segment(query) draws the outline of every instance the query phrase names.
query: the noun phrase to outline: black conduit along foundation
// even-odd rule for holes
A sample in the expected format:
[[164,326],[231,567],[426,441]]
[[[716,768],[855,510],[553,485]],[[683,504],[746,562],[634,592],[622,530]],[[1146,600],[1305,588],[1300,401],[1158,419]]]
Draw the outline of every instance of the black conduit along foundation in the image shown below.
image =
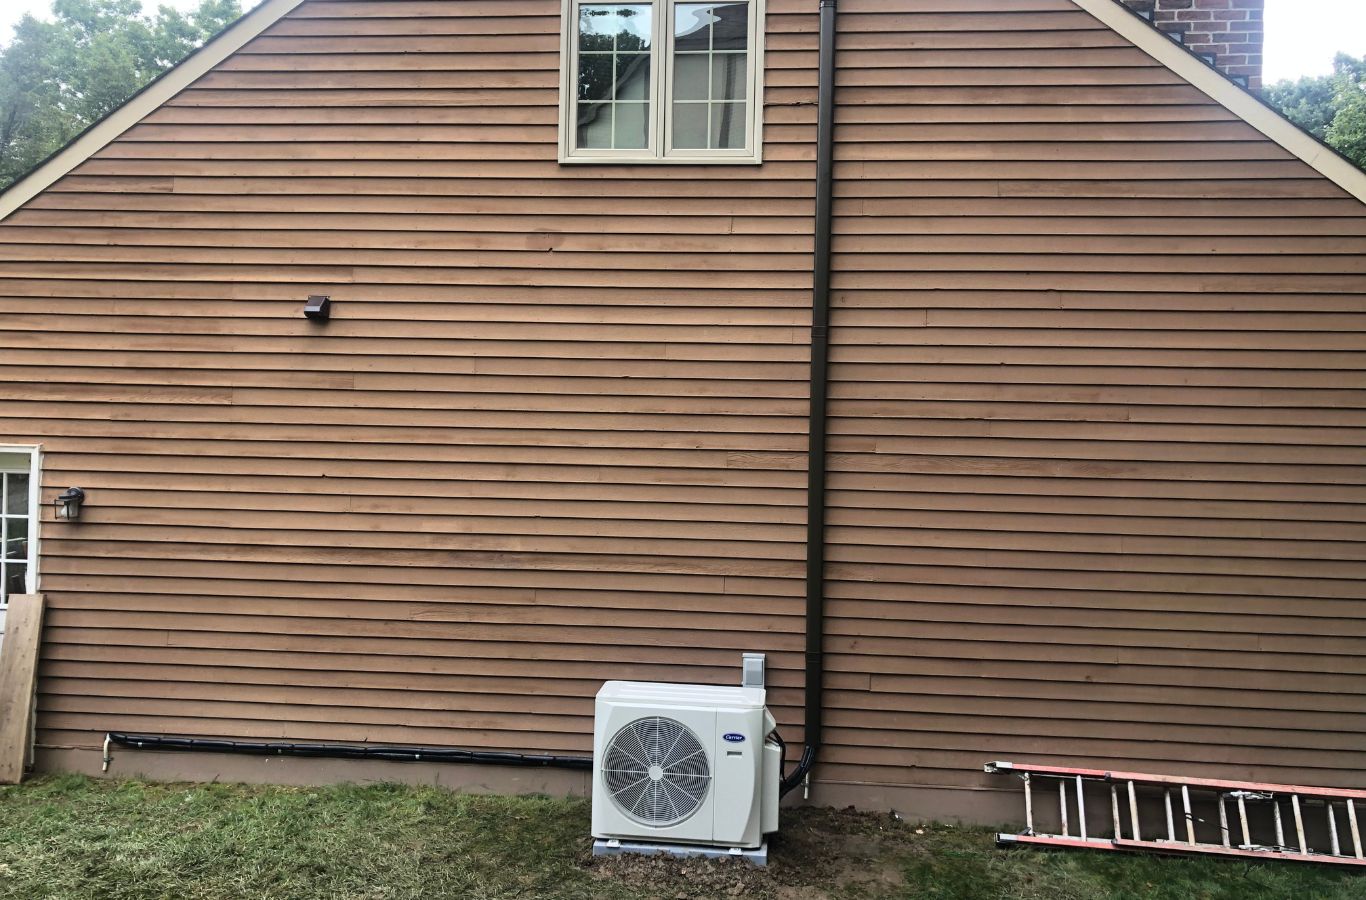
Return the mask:
[[[823,720],[826,496],[826,460],[831,259],[837,12],[837,0],[819,0],[819,52],[812,323],[811,327],[807,510],[805,685],[804,747],[796,769],[781,780],[781,795],[786,795],[804,782],[815,765],[822,742]],[[587,770],[592,768],[592,757],[545,755],[449,748],[262,742],[186,738],[111,732],[106,735],[104,766],[109,767],[109,745],[138,749],[299,757],[460,763]]]
[[111,732],[106,735],[105,767],[109,763],[108,745],[116,745],[131,748],[186,752],[203,752],[271,756],[287,756],[317,758],[363,759],[412,762],[466,763],[529,767],[542,767],[587,770],[592,768],[592,757],[542,755],[491,751],[476,751],[452,748],[263,742],[186,738],[130,734]]
[[833,178],[833,141],[835,106],[837,0],[820,0],[816,202],[814,227],[815,237],[810,364],[810,392],[807,508],[805,696],[804,748],[797,768],[781,782],[781,795],[786,795],[805,780],[815,764],[822,743],[824,662],[824,585],[826,514],[826,458]]

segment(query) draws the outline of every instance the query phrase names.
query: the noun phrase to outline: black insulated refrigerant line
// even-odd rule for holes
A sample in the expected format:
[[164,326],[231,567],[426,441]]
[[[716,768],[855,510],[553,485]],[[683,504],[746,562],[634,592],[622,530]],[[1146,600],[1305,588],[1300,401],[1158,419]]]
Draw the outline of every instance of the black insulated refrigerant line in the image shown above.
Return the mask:
[[797,768],[782,781],[781,793],[785,795],[804,782],[815,764],[822,742],[823,717],[826,493],[826,460],[833,180],[833,142],[835,107],[837,0],[820,0],[817,136],[817,170],[814,233],[813,299],[810,351],[810,389],[807,514],[805,696],[804,748]]
[[142,735],[111,732],[106,735],[104,762],[106,770],[110,761],[109,748],[110,744],[129,748],[185,752],[202,752],[315,758],[374,759],[393,761],[489,764],[530,767],[547,767],[586,770],[592,767],[592,757],[563,756],[431,747],[389,746],[241,741]]

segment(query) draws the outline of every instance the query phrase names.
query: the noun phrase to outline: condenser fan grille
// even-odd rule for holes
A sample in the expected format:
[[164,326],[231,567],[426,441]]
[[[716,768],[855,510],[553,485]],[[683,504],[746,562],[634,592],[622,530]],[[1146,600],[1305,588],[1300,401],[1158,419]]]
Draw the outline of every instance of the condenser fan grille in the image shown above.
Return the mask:
[[604,785],[614,804],[626,815],[639,823],[655,827],[666,827],[686,820],[705,800],[711,777],[709,762],[702,744],[691,730],[676,721],[660,715],[635,720],[617,732],[606,749],[602,766]]

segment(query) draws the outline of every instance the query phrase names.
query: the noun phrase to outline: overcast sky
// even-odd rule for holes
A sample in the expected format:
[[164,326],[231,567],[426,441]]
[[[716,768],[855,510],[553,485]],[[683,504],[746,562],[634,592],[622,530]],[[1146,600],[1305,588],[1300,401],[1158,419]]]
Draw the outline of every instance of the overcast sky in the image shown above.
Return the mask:
[[[1330,71],[1332,58],[1340,50],[1359,56],[1366,55],[1366,0],[1266,0],[1267,18],[1266,81],[1309,74],[1324,74]],[[51,0],[0,0],[0,42],[7,42],[11,35],[11,27],[25,12],[46,13]],[[176,7],[186,9],[197,5],[197,0],[158,0]],[[144,0],[144,7],[150,10],[159,4],[157,0]],[[253,6],[260,0],[243,0],[244,9]]]
[[[12,27],[27,12],[43,18],[49,18],[51,0],[0,0],[0,42],[8,43],[12,36]],[[199,0],[142,0],[143,10],[148,13],[152,13],[162,4],[186,11],[199,6]],[[262,0],[239,0],[244,11],[257,5]]]
[[1267,82],[1304,75],[1320,75],[1331,71],[1332,57],[1341,50],[1356,56],[1366,55],[1366,4],[1359,0],[1267,0],[1265,78]]

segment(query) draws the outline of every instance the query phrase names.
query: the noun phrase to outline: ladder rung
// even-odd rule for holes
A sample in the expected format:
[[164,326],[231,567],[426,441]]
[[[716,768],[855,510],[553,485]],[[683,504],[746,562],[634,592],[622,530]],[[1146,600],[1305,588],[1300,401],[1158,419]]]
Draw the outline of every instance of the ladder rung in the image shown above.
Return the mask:
[[1292,795],[1292,804],[1294,817],[1295,821],[1299,852],[1303,855],[1308,855],[1308,850],[1303,823],[1300,801],[1298,794]]
[[1167,789],[1163,793],[1167,830],[1167,840],[1170,842],[1176,842],[1172,801],[1171,790]]
[[1186,825],[1187,839],[1189,845],[1194,846],[1196,842],[1194,827],[1194,819],[1192,811],[1189,787],[1183,784],[1181,789],[1182,793],[1183,811]]
[[1110,792],[1112,808],[1113,830],[1116,837],[1121,836],[1121,830],[1119,804],[1117,784],[1110,784]]
[[[1132,780],[1127,783],[1128,789],[1128,794],[1132,831],[1132,838],[1135,840],[1141,840],[1141,834],[1135,784]],[[1116,837],[1120,837],[1117,832]]]
[[1078,828],[1079,834],[1082,840],[1087,840],[1087,826],[1084,799],[1084,782],[1082,776],[1076,776],[1076,783],[1078,820]]

